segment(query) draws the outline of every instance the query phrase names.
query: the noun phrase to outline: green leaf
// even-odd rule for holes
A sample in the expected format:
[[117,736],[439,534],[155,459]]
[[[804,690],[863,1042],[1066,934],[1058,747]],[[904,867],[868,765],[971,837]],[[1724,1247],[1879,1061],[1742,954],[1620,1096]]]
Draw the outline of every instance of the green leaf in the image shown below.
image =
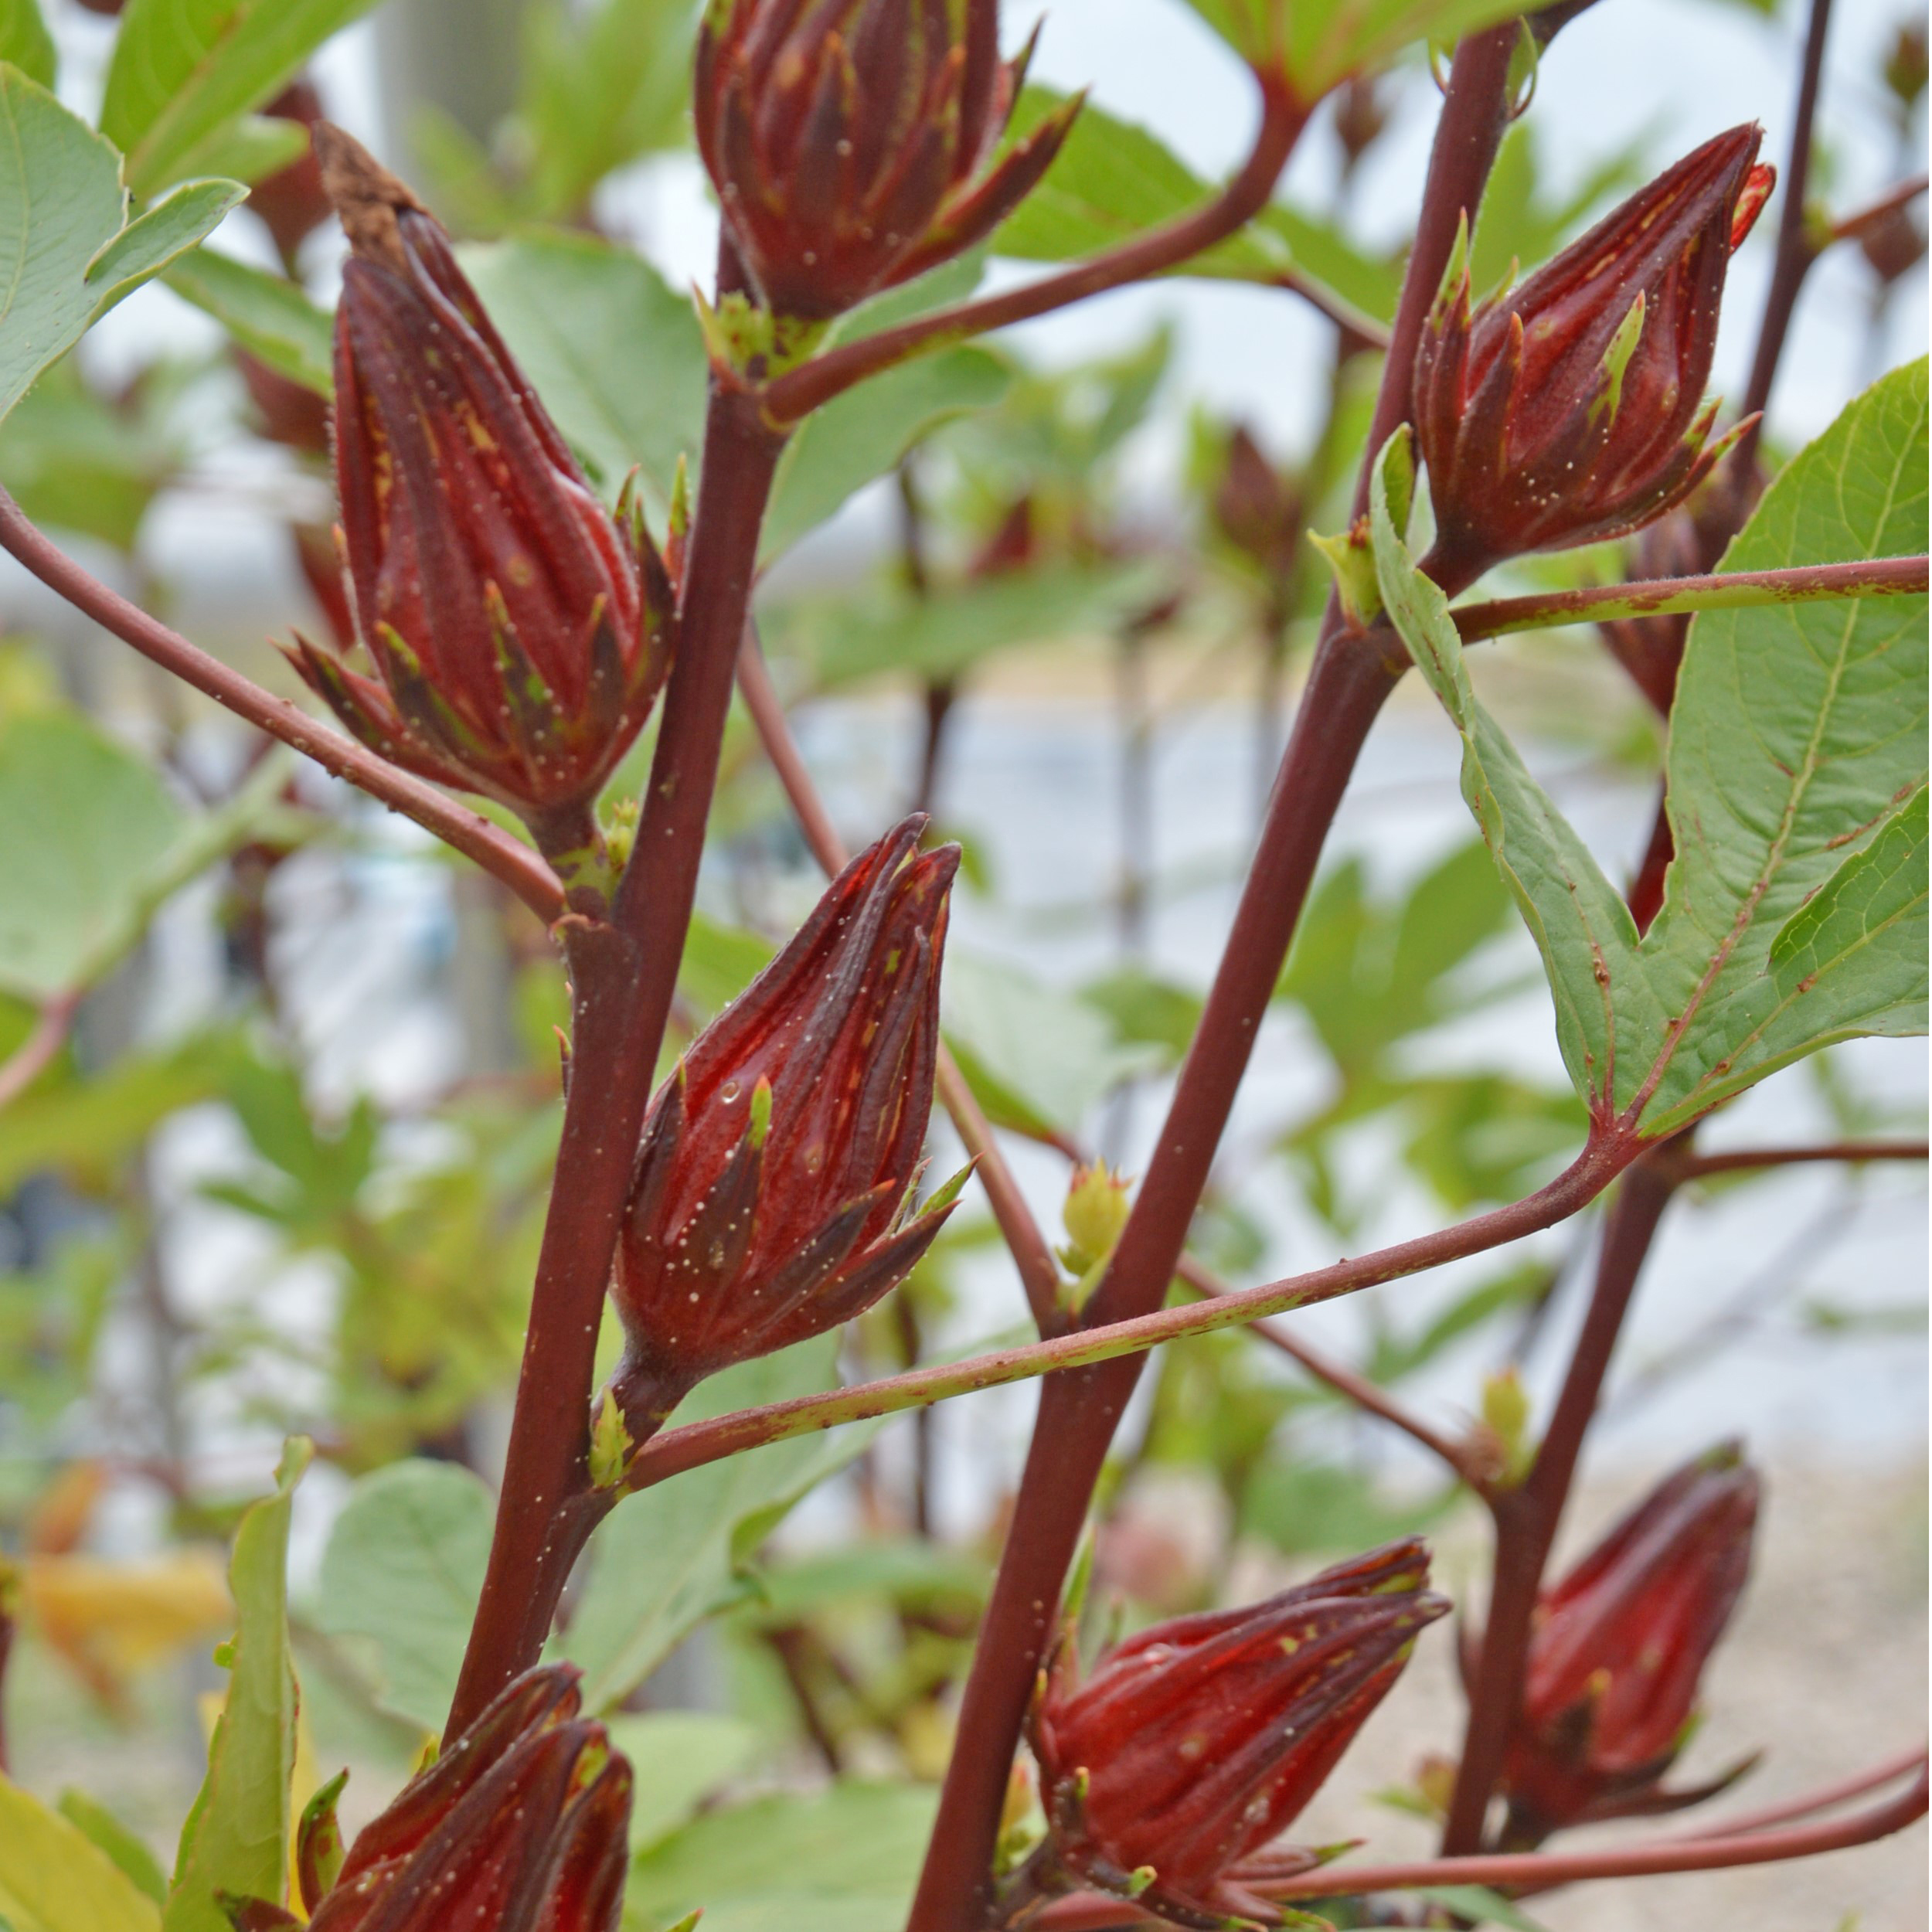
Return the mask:
[[950,949],[941,987],[944,1036],[992,1122],[1044,1139],[1076,1133],[1092,1107],[1124,1080],[1160,1068],[1166,1056],[1158,1046],[1124,1043],[1107,1015],[1077,996],[1046,986],[1017,968],[955,948]]
[[[873,1422],[776,1444],[685,1472],[621,1502],[592,1538],[589,1583],[556,1651],[583,1668],[586,1706],[599,1711],[613,1709],[701,1621],[757,1592],[750,1564],[760,1544],[798,1500],[858,1454],[880,1423]],[[835,1386],[838,1338],[835,1333],[727,1370],[704,1382],[672,1417],[672,1424]]]
[[937,1804],[936,1792],[914,1785],[842,1782],[818,1794],[775,1795],[709,1813],[634,1860],[626,1893],[626,1929],[659,1932],[702,1905],[705,1932],[900,1932]]
[[309,149],[308,131],[299,122],[278,116],[246,114],[202,145],[195,155],[195,172],[253,184],[289,165]]
[[614,1717],[608,1724],[612,1745],[631,1762],[634,1780],[628,1840],[634,1852],[654,1845],[693,1817],[723,1784],[751,1764],[760,1749],[760,1734],[754,1726],[739,1718],[709,1712],[671,1711]]
[[166,1876],[145,1842],[106,1808],[84,1792],[71,1788],[63,1792],[56,1807],[61,1815],[86,1835],[139,1890],[158,1906],[164,1902],[166,1891]]
[[693,0],[606,0],[590,9],[550,0],[531,17],[518,118],[527,131],[533,155],[526,213],[539,219],[570,219],[582,213],[593,188],[606,175],[645,154],[682,145],[686,137]]
[[311,300],[298,284],[206,247],[185,254],[170,267],[163,279],[175,293],[219,321],[239,344],[280,373],[326,397],[332,395],[332,316]]
[[53,88],[57,67],[56,49],[36,0],[0,0],[0,61],[8,62],[44,88]]
[[1247,60],[1284,72],[1301,99],[1311,103],[1353,73],[1384,66],[1409,44],[1428,38],[1445,43],[1522,12],[1521,0],[1188,0],[1195,10]]
[[[1214,191],[1151,131],[1087,103],[1083,107],[1047,175],[994,236],[994,253],[1022,260],[1060,261],[1094,253],[1180,216],[1207,201]],[[1178,274],[1275,284],[1291,270],[1328,288],[1342,303],[1384,321],[1393,314],[1400,286],[1400,263],[1366,256],[1336,228],[1277,202],[1236,236],[1188,261]],[[1035,85],[1023,90],[1009,136],[1019,138],[1064,105],[1066,96]]]
[[995,406],[1004,398],[1012,379],[1009,364],[991,349],[968,344],[946,349],[886,370],[818,410],[796,431],[781,460],[760,543],[760,563],[766,565],[838,509],[859,488],[892,469],[910,450],[937,427],[961,416]]
[[499,330],[566,437],[608,495],[614,498],[632,466],[638,465],[655,507],[661,513],[668,506],[678,458],[702,447],[708,364],[692,307],[635,253],[586,236],[533,236],[461,249],[461,261]]
[[1267,1455],[1254,1467],[1242,1492],[1240,1515],[1242,1531],[1265,1538],[1285,1554],[1359,1549],[1426,1529],[1439,1520],[1456,1495],[1456,1485],[1417,1498],[1393,1498],[1370,1478],[1349,1464],[1321,1463],[1300,1452],[1276,1452]]
[[100,117],[101,131],[128,158],[128,181],[144,197],[206,164],[203,158],[243,115],[273,97],[324,40],[367,9],[372,0],[128,0],[107,77]]
[[[1923,1031],[1925,977],[1923,835],[1913,849],[1890,837],[1887,920],[1852,952],[1832,953],[1854,904],[1877,883],[1870,873],[1832,891],[1838,923],[1804,926],[1784,955],[1821,943],[1820,977],[1781,971],[1776,941],[1809,897],[1862,862],[1883,822],[1926,777],[1927,599],[1878,597],[1702,613],[1692,621],[1672,721],[1667,789],[1677,848],[1661,913],[1645,943],[1645,965],[1672,1015],[1689,1014],[1682,1039],[1668,1052],[1643,1113],[1646,1132],[1667,1133],[1805,1052],[1858,1033]],[[1923,553],[1927,546],[1927,368],[1923,359],[1881,379],[1779,474],[1719,566],[1733,571]],[[1620,1099],[1638,1088],[1619,1070]]]
[[281,1903],[286,1898],[298,1692],[289,1652],[286,1593],[287,1547],[294,1492],[314,1452],[306,1438],[291,1438],[277,1471],[275,1495],[250,1507],[236,1533],[228,1574],[239,1617],[236,1634],[226,1649],[230,1684],[211,1744],[207,1775],[183,1828],[173,1883],[162,1917],[163,1932],[231,1932],[230,1922],[216,1899],[219,1893]]
[[1472,1925],[1493,1924],[1511,1929],[1509,1932],[1548,1932],[1543,1923],[1532,1918],[1507,1897],[1480,1885],[1418,1888],[1417,1896],[1430,1900],[1456,1914],[1458,1922]]
[[133,549],[143,519],[157,493],[178,474],[185,460],[185,443],[163,415],[165,400],[151,380],[117,397],[105,395],[87,382],[76,362],[67,359],[49,368],[16,404],[0,436],[0,480],[34,523],[87,535],[124,551]]
[[774,956],[776,949],[765,937],[745,928],[723,924],[700,912],[694,912],[689,927],[679,976],[679,992],[705,1014],[713,1017],[740,995]]
[[920,597],[901,584],[884,581],[862,592],[793,599],[774,612],[766,624],[767,642],[777,654],[804,659],[815,688],[828,690],[885,673],[934,681],[956,677],[995,654],[1077,638],[1111,637],[1129,617],[1153,603],[1169,579],[1163,565],[1143,559],[1125,562],[1059,563],[957,585],[940,597]]
[[0,820],[9,835],[0,845],[0,989],[38,1002],[87,985],[109,970],[138,937],[148,917],[167,896],[251,832],[287,777],[286,759],[267,760],[232,803],[216,812],[189,817],[150,767],[73,713],[53,712],[19,715],[0,728]]
[[0,1913],[12,1932],[157,1932],[162,1920],[155,1905],[80,1828],[0,1776]]
[[4,417],[41,372],[73,345],[99,316],[207,234],[246,192],[236,183],[206,181],[185,185],[128,224],[119,157],[113,146],[16,68],[0,65],[0,253],[7,294],[0,308],[0,417]]
[[[1669,1134],[1791,1060],[1839,1039],[1922,1029],[1925,1002],[1923,834],[1916,806],[1901,811],[1925,778],[1926,600],[1878,597],[1702,613],[1692,622],[1672,721],[1667,788],[1676,849],[1659,916],[1641,944],[1624,903],[1471,692],[1460,644],[1440,590],[1413,568],[1390,520],[1379,464],[1372,507],[1379,577],[1392,617],[1464,739],[1463,790],[1540,947],[1556,999],[1559,1039],[1573,1083],[1597,1120],[1634,1121],[1647,1137]],[[1733,570],[1914,553],[1926,545],[1927,388],[1923,360],[1885,377],[1780,474],[1723,561]]]
[[350,1640],[352,1656],[370,1659],[372,1696],[380,1707],[430,1732],[440,1732],[450,1706],[486,1566],[494,1514],[492,1494],[477,1476],[453,1464],[412,1458],[359,1478],[332,1530],[324,1557],[312,1621],[324,1634]]

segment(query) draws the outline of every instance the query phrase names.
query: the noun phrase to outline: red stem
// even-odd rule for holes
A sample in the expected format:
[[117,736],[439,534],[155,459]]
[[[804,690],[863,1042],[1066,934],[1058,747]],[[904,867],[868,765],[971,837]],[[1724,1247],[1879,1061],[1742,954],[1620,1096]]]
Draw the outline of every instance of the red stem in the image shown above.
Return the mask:
[[[1588,1148],[1563,1175],[1526,1199],[1456,1226],[1281,1281],[988,1353],[961,1363],[936,1365],[821,1395],[801,1396],[667,1430],[641,1450],[631,1464],[626,1486],[633,1491],[763,1444],[1044,1375],[1049,1376],[1042,1396],[1090,1378],[1053,1374],[1140,1357],[1162,1342],[1250,1323],[1264,1316],[1311,1306],[1498,1247],[1562,1221],[1587,1205],[1626,1165],[1635,1150],[1625,1143],[1608,1142]],[[1036,1430],[1036,1453],[1049,1458],[1060,1445]]]
[[588,1455],[591,1388],[606,1287],[636,1148],[682,957],[753,572],[760,524],[782,444],[740,395],[713,391],[685,583],[679,639],[638,834],[607,924],[573,916],[563,923],[573,978],[573,1067],[488,1569],[445,1736],[461,1733],[505,1682],[536,1661],[572,1566],[614,1495],[590,1488]]
[[1776,256],[1750,375],[1739,412],[1740,419],[1757,417],[1743,434],[1731,463],[1738,488],[1747,490],[1762,428],[1762,413],[1767,406],[1801,286],[1817,253],[1806,230],[1806,203],[1817,103],[1821,88],[1832,0],[1811,0],[1791,144],[1781,184],[1783,192]]
[[[1044,1335],[1062,1325],[1057,1300],[1060,1274],[1053,1254],[995,1138],[991,1128],[953,1056],[942,1043],[935,1078],[940,1097],[976,1165],[976,1173],[1015,1261],[1037,1328]],[[747,624],[739,653],[738,687],[764,747],[815,858],[828,877],[842,869],[849,856],[804,763],[766,665],[755,624]]]
[[1871,595],[1924,594],[1927,588],[1927,558],[1923,556],[1655,580],[1491,600],[1461,607],[1452,612],[1461,638],[1467,643],[1512,632],[1595,621],[1607,610],[1615,617],[1660,616],[1692,611]]
[[563,891],[549,867],[533,850],[437,787],[398,768],[196,646],[92,576],[40,533],[5,489],[0,489],[0,545],[49,587],[162,668],[430,832],[498,879],[548,925],[564,911]]
[[1491,1501],[1497,1529],[1493,1580],[1464,1740],[1442,1843],[1445,1856],[1464,1855],[1481,1850],[1489,1805],[1519,1707],[1534,1611],[1545,1567],[1623,1321],[1658,1227],[1679,1182],[1675,1148],[1668,1143],[1641,1158],[1628,1171],[1611,1211],[1592,1296],[1554,1413],[1529,1472],[1519,1490],[1500,1492]]
[[1923,173],[1900,183],[1877,199],[1833,223],[1829,237],[1834,242],[1859,238],[1866,230],[1903,209],[1927,192],[1928,176]]
[[[1155,1152],[1112,1264],[1085,1311],[1093,1325],[1149,1314],[1167,1290],[1332,819],[1368,730],[1407,661],[1390,639],[1342,638],[1333,601],[1219,970]],[[906,1932],[978,1932],[991,1906],[990,1871],[1013,1752],[1095,1481],[1139,1370],[1131,1359],[1050,1377],[1043,1387],[1024,1478],[961,1706],[957,1736]],[[1502,133],[1508,70],[1519,32],[1514,22],[1464,41],[1453,64],[1368,449],[1371,454],[1407,413],[1414,345],[1448,257],[1462,211],[1476,207]],[[1366,502],[1369,463],[1366,456],[1357,493]]]
[[1274,79],[1262,77],[1262,112],[1253,148],[1239,173],[1213,199],[1187,214],[1093,257],[1012,291],[936,311],[825,351],[770,383],[762,393],[767,415],[773,423],[791,425],[860,381],[941,343],[954,342],[1026,320],[1179,266],[1237,231],[1266,206],[1308,117],[1308,110]]
[[1874,1161],[1924,1161],[1929,1155],[1927,1141],[1851,1140],[1813,1146],[1717,1151],[1679,1158],[1676,1170],[1681,1179],[1689,1180],[1719,1174],[1815,1162],[1858,1163]]

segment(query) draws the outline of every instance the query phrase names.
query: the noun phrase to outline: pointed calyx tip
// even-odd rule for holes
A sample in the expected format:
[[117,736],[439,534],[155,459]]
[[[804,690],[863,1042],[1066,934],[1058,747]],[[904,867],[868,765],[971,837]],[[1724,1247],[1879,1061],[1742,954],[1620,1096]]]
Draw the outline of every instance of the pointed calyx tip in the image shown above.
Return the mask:
[[335,124],[324,120],[317,123],[311,134],[314,149],[321,167],[325,189],[355,254],[376,259],[400,270],[405,264],[396,223],[403,212],[430,213],[423,203],[405,183],[384,168],[361,144]]

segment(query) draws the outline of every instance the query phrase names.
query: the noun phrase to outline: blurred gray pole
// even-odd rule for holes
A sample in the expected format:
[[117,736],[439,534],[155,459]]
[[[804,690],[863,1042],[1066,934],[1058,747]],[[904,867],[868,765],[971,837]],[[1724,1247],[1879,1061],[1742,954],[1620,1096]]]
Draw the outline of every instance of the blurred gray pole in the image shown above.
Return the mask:
[[411,138],[417,111],[426,106],[440,109],[487,149],[498,122],[515,101],[520,56],[522,22],[529,0],[386,0],[375,16],[384,143],[391,158],[406,173],[420,173]]

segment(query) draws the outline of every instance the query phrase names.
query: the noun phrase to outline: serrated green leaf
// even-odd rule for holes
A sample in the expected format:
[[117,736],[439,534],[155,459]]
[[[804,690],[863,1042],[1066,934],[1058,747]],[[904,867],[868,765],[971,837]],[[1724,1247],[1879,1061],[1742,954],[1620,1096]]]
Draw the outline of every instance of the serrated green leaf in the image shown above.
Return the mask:
[[57,67],[56,49],[36,0],[0,0],[0,61],[9,63],[41,86],[51,89],[54,86]]
[[[1663,908],[1644,945],[1645,964],[1672,1016],[1689,1015],[1643,1108],[1645,1132],[1666,1133],[1804,1052],[1856,1032],[1919,1031],[1923,996],[1924,951],[1911,955],[1910,925],[1888,925],[1882,943],[1860,949],[1799,995],[1781,984],[1771,948],[1787,921],[1862,849],[1926,775],[1927,599],[1878,597],[1702,613],[1692,620],[1672,719],[1667,789],[1678,855],[1668,872]],[[1927,369],[1923,359],[1880,380],[1779,474],[1719,566],[1727,572],[1919,553],[1927,549]],[[1628,1104],[1648,1070],[1626,1082],[1619,1068],[1619,1104]],[[1923,842],[1913,862],[1923,892]]]
[[0,417],[7,413],[39,374],[69,350],[99,316],[207,234],[245,192],[237,183],[206,182],[185,185],[128,224],[119,157],[114,148],[16,67],[0,64],[0,280],[7,291],[0,301]]
[[[1702,613],[1692,624],[1672,721],[1668,790],[1677,855],[1667,875],[1663,910],[1640,944],[1624,903],[1473,694],[1445,599],[1412,565],[1390,519],[1379,464],[1372,513],[1379,575],[1392,617],[1464,739],[1463,789],[1542,951],[1556,1000],[1559,1038],[1573,1081],[1598,1120],[1632,1119],[1647,1137],[1669,1134],[1779,1066],[1828,1043],[1860,1033],[1916,1032],[1924,1023],[1923,843],[1916,809],[1900,810],[1925,778],[1926,605],[1924,597],[1873,597]],[[1884,378],[1784,470],[1723,560],[1732,570],[1917,553],[1926,546],[1927,389],[1923,360]]]
[[[880,1424],[872,1422],[776,1444],[683,1473],[621,1502],[592,1537],[589,1583],[555,1651],[582,1667],[586,1706],[599,1712],[615,1707],[699,1623],[756,1591],[748,1566],[759,1545],[802,1495],[857,1454]],[[838,1337],[832,1334],[727,1370],[702,1383],[672,1417],[672,1424],[835,1386]]]
[[660,515],[668,505],[679,457],[696,453],[702,444],[708,364],[691,304],[635,253],[587,236],[534,236],[461,249],[461,259],[497,326],[564,435],[613,500],[632,466],[640,466],[648,499]]
[[232,1932],[230,1920],[216,1899],[222,1893],[281,1903],[286,1899],[298,1693],[289,1651],[286,1595],[288,1539],[294,1492],[314,1453],[306,1438],[291,1438],[277,1471],[275,1493],[248,1509],[236,1533],[228,1574],[238,1616],[237,1633],[226,1649],[230,1672],[228,1689],[210,1746],[208,1773],[182,1832],[173,1881],[162,1919],[163,1932]]
[[359,1478],[330,1535],[311,1621],[325,1634],[350,1641],[355,1659],[368,1658],[372,1692],[378,1706],[430,1732],[440,1732],[449,1709],[486,1566],[495,1513],[491,1492],[477,1476],[456,1464],[410,1458]]
[[0,1913],[12,1932],[157,1932],[162,1921],[157,1906],[79,1827],[0,1776]]
[[332,394],[332,316],[309,298],[299,284],[207,248],[198,248],[176,260],[162,278],[174,292],[220,321],[240,345],[283,375],[327,398]]
[[199,168],[241,117],[272,98],[321,43],[368,8],[372,0],[128,0],[106,79],[100,119],[101,132],[126,155],[128,183],[138,194],[146,196]]

